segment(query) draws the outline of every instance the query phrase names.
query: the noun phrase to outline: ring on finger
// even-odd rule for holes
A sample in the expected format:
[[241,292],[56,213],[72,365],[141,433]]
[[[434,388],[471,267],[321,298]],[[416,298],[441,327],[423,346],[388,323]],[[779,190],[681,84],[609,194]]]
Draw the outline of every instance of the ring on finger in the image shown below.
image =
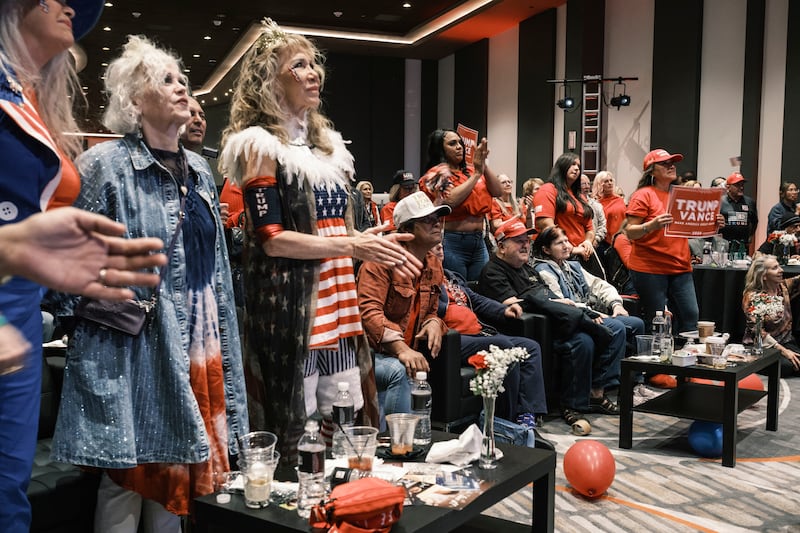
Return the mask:
[[98,275],[98,281],[105,286],[106,282],[107,268],[101,268]]

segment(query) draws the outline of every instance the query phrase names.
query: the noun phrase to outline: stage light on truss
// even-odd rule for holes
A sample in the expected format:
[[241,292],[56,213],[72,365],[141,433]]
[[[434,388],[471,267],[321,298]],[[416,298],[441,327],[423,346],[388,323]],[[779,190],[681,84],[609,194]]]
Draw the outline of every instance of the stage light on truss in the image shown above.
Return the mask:
[[[629,95],[627,95],[626,87],[625,83],[619,82],[614,85],[614,90],[615,96],[611,97],[610,103],[611,107],[615,107],[619,110],[622,106],[629,106],[631,102],[631,99]],[[616,94],[618,85],[622,87],[619,93],[620,94]]]
[[562,98],[557,101],[556,105],[563,110],[566,111],[574,108],[575,102],[571,95],[568,87],[565,82],[562,86],[563,94]]

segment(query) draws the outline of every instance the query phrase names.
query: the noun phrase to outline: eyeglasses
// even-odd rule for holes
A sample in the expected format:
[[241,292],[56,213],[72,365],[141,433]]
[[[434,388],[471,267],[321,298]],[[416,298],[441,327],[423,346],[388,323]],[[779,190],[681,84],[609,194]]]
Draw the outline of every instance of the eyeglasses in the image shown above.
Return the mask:
[[430,225],[434,225],[438,223],[440,219],[439,215],[438,215],[434,213],[427,216],[426,217],[417,219],[416,221],[422,223]]

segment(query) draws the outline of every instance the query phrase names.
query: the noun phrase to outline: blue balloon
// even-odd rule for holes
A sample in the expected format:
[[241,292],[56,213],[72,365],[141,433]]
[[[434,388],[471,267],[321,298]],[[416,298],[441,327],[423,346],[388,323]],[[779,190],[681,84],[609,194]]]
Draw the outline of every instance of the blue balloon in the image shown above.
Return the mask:
[[698,454],[707,458],[717,458],[722,455],[723,441],[723,429],[722,424],[702,421],[694,421],[689,428],[688,437],[689,443],[692,449]]

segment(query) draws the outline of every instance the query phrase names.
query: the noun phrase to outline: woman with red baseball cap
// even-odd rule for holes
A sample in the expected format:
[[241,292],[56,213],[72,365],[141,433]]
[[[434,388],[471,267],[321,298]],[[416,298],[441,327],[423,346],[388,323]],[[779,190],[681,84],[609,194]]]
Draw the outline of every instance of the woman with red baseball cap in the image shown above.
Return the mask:
[[631,197],[626,213],[627,224],[626,232],[632,244],[632,250],[628,266],[643,308],[643,317],[648,328],[656,311],[663,310],[667,304],[674,317],[674,331],[688,331],[695,329],[699,314],[692,273],[691,255],[687,239],[682,237],[667,237],[663,229],[674,220],[667,210],[670,186],[677,180],[675,163],[683,160],[683,155],[670,153],[663,149],[656,149],[646,155],[643,162],[643,173],[636,190]]

